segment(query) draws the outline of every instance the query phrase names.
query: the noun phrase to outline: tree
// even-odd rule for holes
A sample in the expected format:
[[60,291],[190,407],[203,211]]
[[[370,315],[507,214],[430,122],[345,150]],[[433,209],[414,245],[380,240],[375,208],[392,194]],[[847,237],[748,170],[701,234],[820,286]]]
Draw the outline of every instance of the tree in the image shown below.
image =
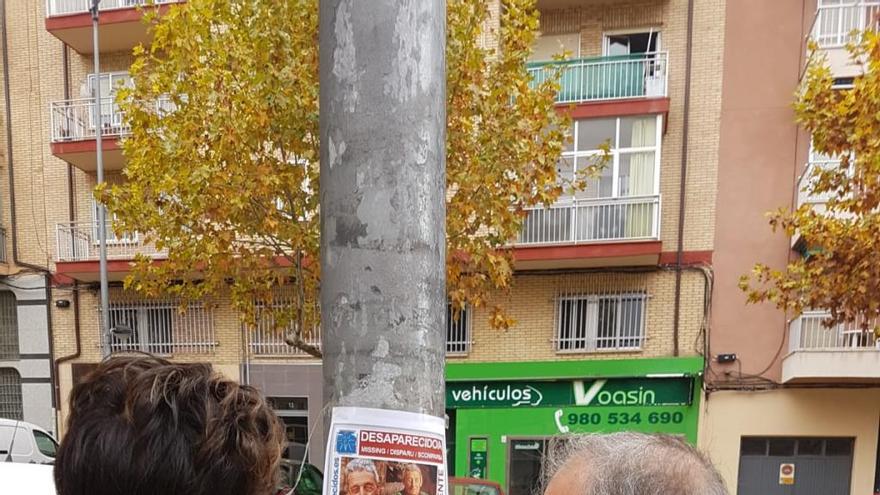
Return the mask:
[[810,65],[795,106],[797,120],[812,136],[814,152],[841,160],[837,166],[819,167],[807,172],[811,174],[804,193],[828,198],[822,210],[806,203],[793,211],[781,209],[770,214],[770,225],[790,236],[798,233],[803,240],[805,255],[792,261],[781,271],[762,264],[756,265],[751,275],[742,277],[741,286],[748,294],[749,302],[771,301],[781,309],[797,314],[807,309],[827,309],[831,314],[826,324],[855,321],[867,331],[880,315],[880,230],[880,120],[876,119],[880,111],[880,34],[867,30],[848,48],[853,59],[864,65],[864,74],[854,79],[852,89],[837,90],[827,62],[822,58]]
[[[134,87],[120,92],[119,101],[133,132],[122,144],[127,161],[124,182],[97,192],[117,218],[113,227],[120,232],[139,232],[159,249],[167,250],[167,260],[160,263],[139,255],[125,285],[149,296],[170,295],[186,300],[209,299],[229,290],[233,306],[250,322],[265,316],[278,328],[288,328],[288,342],[318,357],[321,352],[304,338],[318,323],[319,176],[317,0],[190,0],[160,16],[149,15],[155,34],[150,48],[137,47],[131,71]],[[555,201],[564,188],[555,169],[571,122],[553,108],[558,77],[533,86],[525,67],[539,22],[533,0],[507,0],[500,16],[497,50],[480,46],[492,18],[483,0],[449,0],[447,10],[447,185],[447,273],[449,297],[455,308],[493,306],[491,324],[502,329],[512,322],[489,294],[510,287],[513,255],[507,247],[521,227],[527,208]],[[602,158],[583,177],[601,167]],[[569,186],[583,186],[579,176]]]

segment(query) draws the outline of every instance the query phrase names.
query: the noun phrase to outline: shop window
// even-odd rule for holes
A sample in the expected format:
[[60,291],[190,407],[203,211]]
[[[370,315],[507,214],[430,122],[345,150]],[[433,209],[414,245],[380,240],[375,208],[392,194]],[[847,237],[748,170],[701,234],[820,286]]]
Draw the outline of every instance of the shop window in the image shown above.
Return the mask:
[[0,360],[15,360],[19,359],[19,338],[16,296],[11,292],[5,290],[0,293]]
[[446,351],[447,355],[465,355],[469,353],[472,342],[471,337],[471,313],[470,308],[466,306],[465,308],[456,312],[451,304],[447,303],[447,328]]
[[644,338],[646,293],[630,293],[625,294],[587,295],[560,298],[558,302],[557,351],[577,351],[581,352],[603,350],[640,349]]
[[21,377],[16,369],[10,368],[0,368],[0,418],[19,420],[23,420],[23,413],[22,392]]

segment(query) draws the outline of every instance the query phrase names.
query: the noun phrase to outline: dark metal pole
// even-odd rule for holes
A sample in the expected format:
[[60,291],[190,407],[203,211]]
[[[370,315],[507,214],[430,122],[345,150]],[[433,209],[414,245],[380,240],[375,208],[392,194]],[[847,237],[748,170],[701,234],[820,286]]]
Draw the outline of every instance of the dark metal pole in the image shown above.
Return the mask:
[[321,242],[324,397],[330,404],[403,410],[443,416],[446,299],[445,276],[445,0],[400,1],[396,0],[324,0],[320,1]]
[[[103,184],[104,180],[102,139],[102,127],[100,75],[99,24],[99,8],[100,0],[92,0],[91,10],[93,34],[94,90],[94,104],[93,108],[96,140],[96,159],[97,181],[98,185]],[[106,208],[103,203],[98,203],[98,213],[99,261],[100,292],[101,326],[104,356],[108,356],[110,352],[109,302],[109,289],[108,285],[106,231],[107,217]]]

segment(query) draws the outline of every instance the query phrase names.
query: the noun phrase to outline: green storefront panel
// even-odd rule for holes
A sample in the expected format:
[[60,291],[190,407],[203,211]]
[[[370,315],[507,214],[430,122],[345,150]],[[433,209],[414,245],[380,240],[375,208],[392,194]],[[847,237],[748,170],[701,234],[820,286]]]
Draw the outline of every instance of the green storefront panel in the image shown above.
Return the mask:
[[[455,410],[455,476],[468,476],[476,458],[475,471],[486,473],[487,478],[508,487],[511,467],[510,454],[527,455],[532,448],[537,460],[547,438],[564,433],[632,431],[680,434],[692,443],[696,443],[702,366],[702,358],[605,360],[603,361],[464,364],[447,364],[447,407]],[[484,455],[473,456],[468,447],[474,439],[486,439],[488,449]]]

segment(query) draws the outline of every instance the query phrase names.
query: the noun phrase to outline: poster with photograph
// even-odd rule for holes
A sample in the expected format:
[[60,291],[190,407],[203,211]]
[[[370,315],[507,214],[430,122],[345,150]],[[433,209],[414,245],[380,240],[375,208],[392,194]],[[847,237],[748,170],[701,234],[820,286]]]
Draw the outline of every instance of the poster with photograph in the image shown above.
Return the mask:
[[338,407],[333,409],[326,459],[323,494],[328,495],[446,495],[445,440],[445,424],[443,419],[428,415],[406,412],[354,407]]

